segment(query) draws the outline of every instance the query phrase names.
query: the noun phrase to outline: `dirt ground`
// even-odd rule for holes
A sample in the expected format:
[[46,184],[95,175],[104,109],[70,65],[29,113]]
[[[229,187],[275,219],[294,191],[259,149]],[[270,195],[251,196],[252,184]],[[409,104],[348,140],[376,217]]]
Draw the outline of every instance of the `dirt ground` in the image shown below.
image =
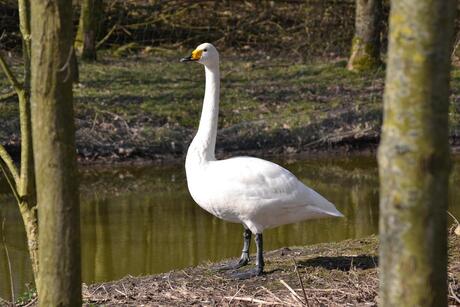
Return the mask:
[[[225,273],[216,271],[220,263],[208,263],[187,269],[149,276],[137,277],[129,276],[117,281],[84,286],[83,295],[86,306],[109,306],[118,305],[141,306],[257,306],[267,305],[276,306],[377,306],[378,298],[378,241],[376,236],[366,238],[302,247],[284,248],[266,253],[266,275],[246,280],[236,280],[229,271]],[[449,242],[449,305],[460,305],[460,237],[451,234]]]

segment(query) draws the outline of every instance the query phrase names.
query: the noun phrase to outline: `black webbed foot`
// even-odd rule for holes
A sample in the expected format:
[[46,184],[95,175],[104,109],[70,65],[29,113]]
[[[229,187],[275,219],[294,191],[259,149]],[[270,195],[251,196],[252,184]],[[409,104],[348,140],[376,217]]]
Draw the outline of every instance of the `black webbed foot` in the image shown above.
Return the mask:
[[249,262],[249,257],[248,255],[246,256],[242,256],[237,263],[226,263],[220,266],[218,266],[214,267],[215,270],[220,271],[235,270],[247,265]]
[[229,263],[221,265],[222,266],[215,267],[215,270],[220,271],[231,270],[235,270],[247,265],[248,264],[250,259],[249,255],[250,241],[251,237],[251,233],[249,229],[245,228],[243,234],[243,248],[241,256],[238,262],[236,263]]

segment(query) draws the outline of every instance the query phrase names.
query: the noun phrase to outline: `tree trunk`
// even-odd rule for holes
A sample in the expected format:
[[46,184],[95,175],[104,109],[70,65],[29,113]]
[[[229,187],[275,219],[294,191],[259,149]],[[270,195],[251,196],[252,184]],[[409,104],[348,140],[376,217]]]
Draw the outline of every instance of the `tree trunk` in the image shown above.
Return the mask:
[[99,20],[102,15],[102,0],[83,0],[81,5],[81,9],[78,29],[75,44],[78,53],[83,60],[88,60],[92,61],[97,59],[96,46],[96,41],[97,37]]
[[17,90],[19,103],[19,112],[21,136],[21,158],[20,177],[17,189],[20,197],[19,206],[26,232],[28,246],[35,282],[37,281],[39,267],[38,250],[38,221],[36,203],[36,196],[34,167],[32,138],[31,117],[30,85],[31,79],[31,27],[30,29],[31,15],[30,0],[19,0],[18,4],[20,28],[22,39],[24,67],[24,82],[21,89]]
[[78,83],[80,82],[79,75],[79,71],[78,62],[75,50],[74,48],[72,51],[70,62],[71,68],[70,72],[73,83],[77,84]]
[[81,278],[79,212],[79,199],[76,166],[74,116],[73,112],[72,81],[70,74],[70,57],[72,50],[72,0],[67,0],[32,1],[32,79],[31,86],[33,138],[39,223],[40,230],[39,243],[39,256],[40,266],[38,282],[39,306],[81,306]]
[[389,46],[389,51],[384,101],[384,120],[381,144],[378,151],[380,182],[380,302],[380,306],[447,306],[447,231],[446,212],[448,204],[448,180],[450,169],[450,156],[448,136],[449,78],[455,7],[455,0],[393,0],[391,4]]
[[352,43],[351,55],[347,67],[349,70],[358,71],[368,70],[378,68],[382,63],[380,57],[380,42],[381,26],[382,0],[356,0],[355,33]]

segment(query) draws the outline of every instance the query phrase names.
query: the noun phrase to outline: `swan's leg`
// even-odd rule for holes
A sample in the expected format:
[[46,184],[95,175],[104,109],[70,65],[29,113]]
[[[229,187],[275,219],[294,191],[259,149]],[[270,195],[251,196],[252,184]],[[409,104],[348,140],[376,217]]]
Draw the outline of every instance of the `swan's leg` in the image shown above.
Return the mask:
[[257,259],[256,268],[244,272],[240,272],[232,274],[234,278],[242,280],[243,279],[247,279],[262,275],[264,274],[264,269],[263,248],[263,237],[261,233],[255,235],[255,240],[257,247]]
[[257,275],[262,275],[263,273],[264,266],[263,249],[263,238],[262,233],[259,233],[255,235],[255,239],[257,248],[257,256],[256,261],[257,271]]
[[245,227],[244,229],[243,236],[243,248],[241,256],[238,262],[237,263],[229,264],[224,265],[217,268],[219,270],[232,270],[240,268],[248,264],[249,260],[250,260],[249,255],[250,244],[252,232],[249,229]]
[[248,264],[249,260],[250,260],[249,255],[250,244],[251,238],[251,231],[247,228],[245,227],[243,234],[243,247],[242,254],[238,263],[238,268]]

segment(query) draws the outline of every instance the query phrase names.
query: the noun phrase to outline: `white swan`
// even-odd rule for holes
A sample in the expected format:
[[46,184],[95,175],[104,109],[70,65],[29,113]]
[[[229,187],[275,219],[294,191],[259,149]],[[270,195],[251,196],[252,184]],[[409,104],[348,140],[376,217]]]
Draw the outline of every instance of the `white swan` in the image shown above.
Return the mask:
[[240,279],[262,274],[264,269],[262,233],[265,229],[305,220],[326,217],[343,217],[333,204],[298,180],[292,173],[278,165],[268,161],[251,157],[237,157],[224,160],[215,160],[215,150],[219,105],[220,88],[219,55],[213,44],[205,43],[198,46],[189,57],[181,59],[181,62],[197,62],[204,65],[206,81],[203,105],[198,131],[188,150],[185,165],[188,187],[191,195],[196,203],[204,209],[217,217],[230,222],[242,223],[245,229],[243,251],[239,262],[235,265],[224,268],[238,268],[247,264],[249,260],[249,249],[251,233],[255,234],[255,239],[257,247],[257,265],[255,270],[239,274]]

